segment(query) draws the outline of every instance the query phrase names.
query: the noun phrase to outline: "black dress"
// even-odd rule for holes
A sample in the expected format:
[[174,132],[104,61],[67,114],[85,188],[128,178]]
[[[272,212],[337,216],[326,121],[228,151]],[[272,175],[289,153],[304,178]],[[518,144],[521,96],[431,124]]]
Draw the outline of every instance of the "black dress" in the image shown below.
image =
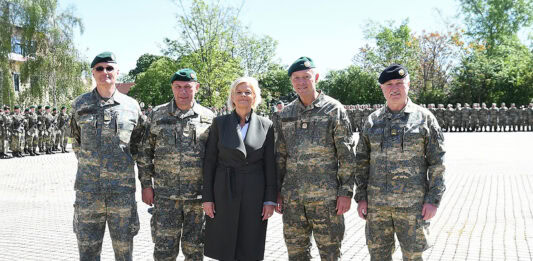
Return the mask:
[[215,118],[211,127],[206,147],[204,166],[204,172],[203,202],[215,202],[215,215],[213,219],[206,217],[204,256],[221,260],[262,260],[264,255],[267,221],[262,221],[262,215],[263,203],[267,201],[276,202],[276,180],[274,148],[274,133],[271,121],[252,112],[249,118],[247,134],[243,143],[238,125],[240,120],[235,112]]

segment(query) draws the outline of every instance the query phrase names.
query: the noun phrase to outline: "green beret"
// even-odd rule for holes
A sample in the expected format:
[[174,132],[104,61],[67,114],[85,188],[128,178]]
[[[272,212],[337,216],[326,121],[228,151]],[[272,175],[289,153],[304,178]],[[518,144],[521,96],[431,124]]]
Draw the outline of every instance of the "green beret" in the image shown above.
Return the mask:
[[37,109],[42,109],[42,105],[38,105]]
[[190,81],[197,82],[197,78],[196,74],[192,69],[186,68],[184,69],[182,69],[174,73],[170,81],[172,83],[175,81],[186,81],[184,82]]
[[24,111],[25,112],[29,112],[29,108],[25,108]]
[[393,64],[389,66],[380,74],[378,82],[379,81],[380,84],[384,84],[384,83],[390,80],[397,79],[401,79],[405,78],[408,74],[408,70],[403,66],[399,64]]
[[101,62],[114,63],[116,63],[116,59],[115,55],[111,52],[103,52],[99,54],[92,60],[91,67],[92,68],[97,64]]
[[62,110],[66,108],[66,106],[62,106],[61,109]]
[[52,110],[55,111],[57,111],[57,108],[54,107]]
[[35,105],[32,105],[28,108],[33,109],[35,108]]
[[299,58],[289,67],[288,72],[289,77],[291,76],[293,72],[298,71],[310,69],[316,67],[312,59],[304,56]]
[[50,107],[51,106],[47,105],[46,104],[45,109],[50,109]]
[[15,105],[14,108],[15,109],[20,109],[19,105]]
[[3,109],[5,110],[9,110],[11,108],[8,106],[4,106]]

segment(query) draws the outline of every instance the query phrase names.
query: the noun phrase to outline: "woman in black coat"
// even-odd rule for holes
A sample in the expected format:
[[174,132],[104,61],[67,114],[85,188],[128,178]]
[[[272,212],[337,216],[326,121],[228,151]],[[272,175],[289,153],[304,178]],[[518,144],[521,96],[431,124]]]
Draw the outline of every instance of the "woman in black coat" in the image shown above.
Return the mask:
[[267,219],[273,215],[276,199],[276,180],[274,146],[274,133],[271,121],[254,113],[253,109],[259,103],[261,98],[257,80],[250,77],[243,77],[238,79],[232,84],[228,101],[229,107],[235,109],[232,113],[215,118],[211,126],[206,148],[204,166],[203,206],[206,215],[210,218],[206,218],[204,255],[208,257],[223,260],[262,260],[264,255],[267,224]]

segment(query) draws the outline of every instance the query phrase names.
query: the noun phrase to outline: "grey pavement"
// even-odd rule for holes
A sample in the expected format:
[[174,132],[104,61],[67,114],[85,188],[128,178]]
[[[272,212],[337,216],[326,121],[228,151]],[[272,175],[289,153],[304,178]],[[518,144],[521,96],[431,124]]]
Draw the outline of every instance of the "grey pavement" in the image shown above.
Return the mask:
[[[533,133],[513,133],[446,133],[447,161],[446,192],[436,217],[431,220],[429,241],[433,245],[424,255],[425,260],[533,260],[533,177],[532,158]],[[76,239],[72,227],[74,194],[73,186],[77,162],[73,153],[4,160],[0,161],[0,260],[78,260]],[[364,237],[364,221],[357,216],[355,201],[346,216],[346,232],[342,250],[342,260],[370,260]],[[153,246],[150,233],[148,208],[140,199],[140,185],[138,184],[137,197],[141,228],[134,241],[134,260],[152,260]],[[265,256],[265,260],[288,260],[282,233],[281,215],[276,214],[269,222]],[[113,253],[108,231],[106,232],[101,260],[113,260]],[[394,260],[402,260],[399,246],[394,255]],[[317,249],[313,247],[314,260],[319,260]],[[180,253],[179,260],[184,260]]]

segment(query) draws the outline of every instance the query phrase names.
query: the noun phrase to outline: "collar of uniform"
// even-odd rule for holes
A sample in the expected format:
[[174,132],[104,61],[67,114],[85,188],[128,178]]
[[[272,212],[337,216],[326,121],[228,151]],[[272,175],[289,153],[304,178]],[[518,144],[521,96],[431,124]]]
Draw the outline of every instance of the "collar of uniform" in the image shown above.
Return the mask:
[[382,114],[384,116],[388,118],[392,118],[394,114],[399,115],[403,115],[406,113],[408,114],[413,112],[416,111],[415,104],[411,101],[409,97],[407,99],[407,103],[402,110],[401,110],[397,113],[393,113],[389,108],[387,104],[385,104]]
[[[250,121],[252,113],[253,113],[253,109],[251,109],[250,113],[246,115],[245,122],[246,123],[248,123]],[[235,108],[232,113],[232,114],[237,120],[237,122],[240,122],[240,116],[237,114]]]
[[317,90],[317,91],[319,94],[317,98],[308,106],[306,106],[304,105],[299,97],[297,98],[299,106],[302,110],[310,110],[316,107],[322,107],[325,101],[324,100],[325,95],[321,90]]
[[192,107],[188,110],[184,112],[179,109],[176,104],[174,99],[172,99],[169,104],[169,114],[176,117],[183,118],[181,119],[197,114],[199,114],[197,106],[196,105],[195,107],[196,103],[194,100]]
[[93,94],[97,101],[97,103],[99,106],[103,106],[113,104],[119,104],[124,101],[124,97],[125,95],[121,93],[116,89],[115,90],[111,97],[106,101],[102,98],[100,94],[98,93],[97,88],[94,88],[93,90]]

